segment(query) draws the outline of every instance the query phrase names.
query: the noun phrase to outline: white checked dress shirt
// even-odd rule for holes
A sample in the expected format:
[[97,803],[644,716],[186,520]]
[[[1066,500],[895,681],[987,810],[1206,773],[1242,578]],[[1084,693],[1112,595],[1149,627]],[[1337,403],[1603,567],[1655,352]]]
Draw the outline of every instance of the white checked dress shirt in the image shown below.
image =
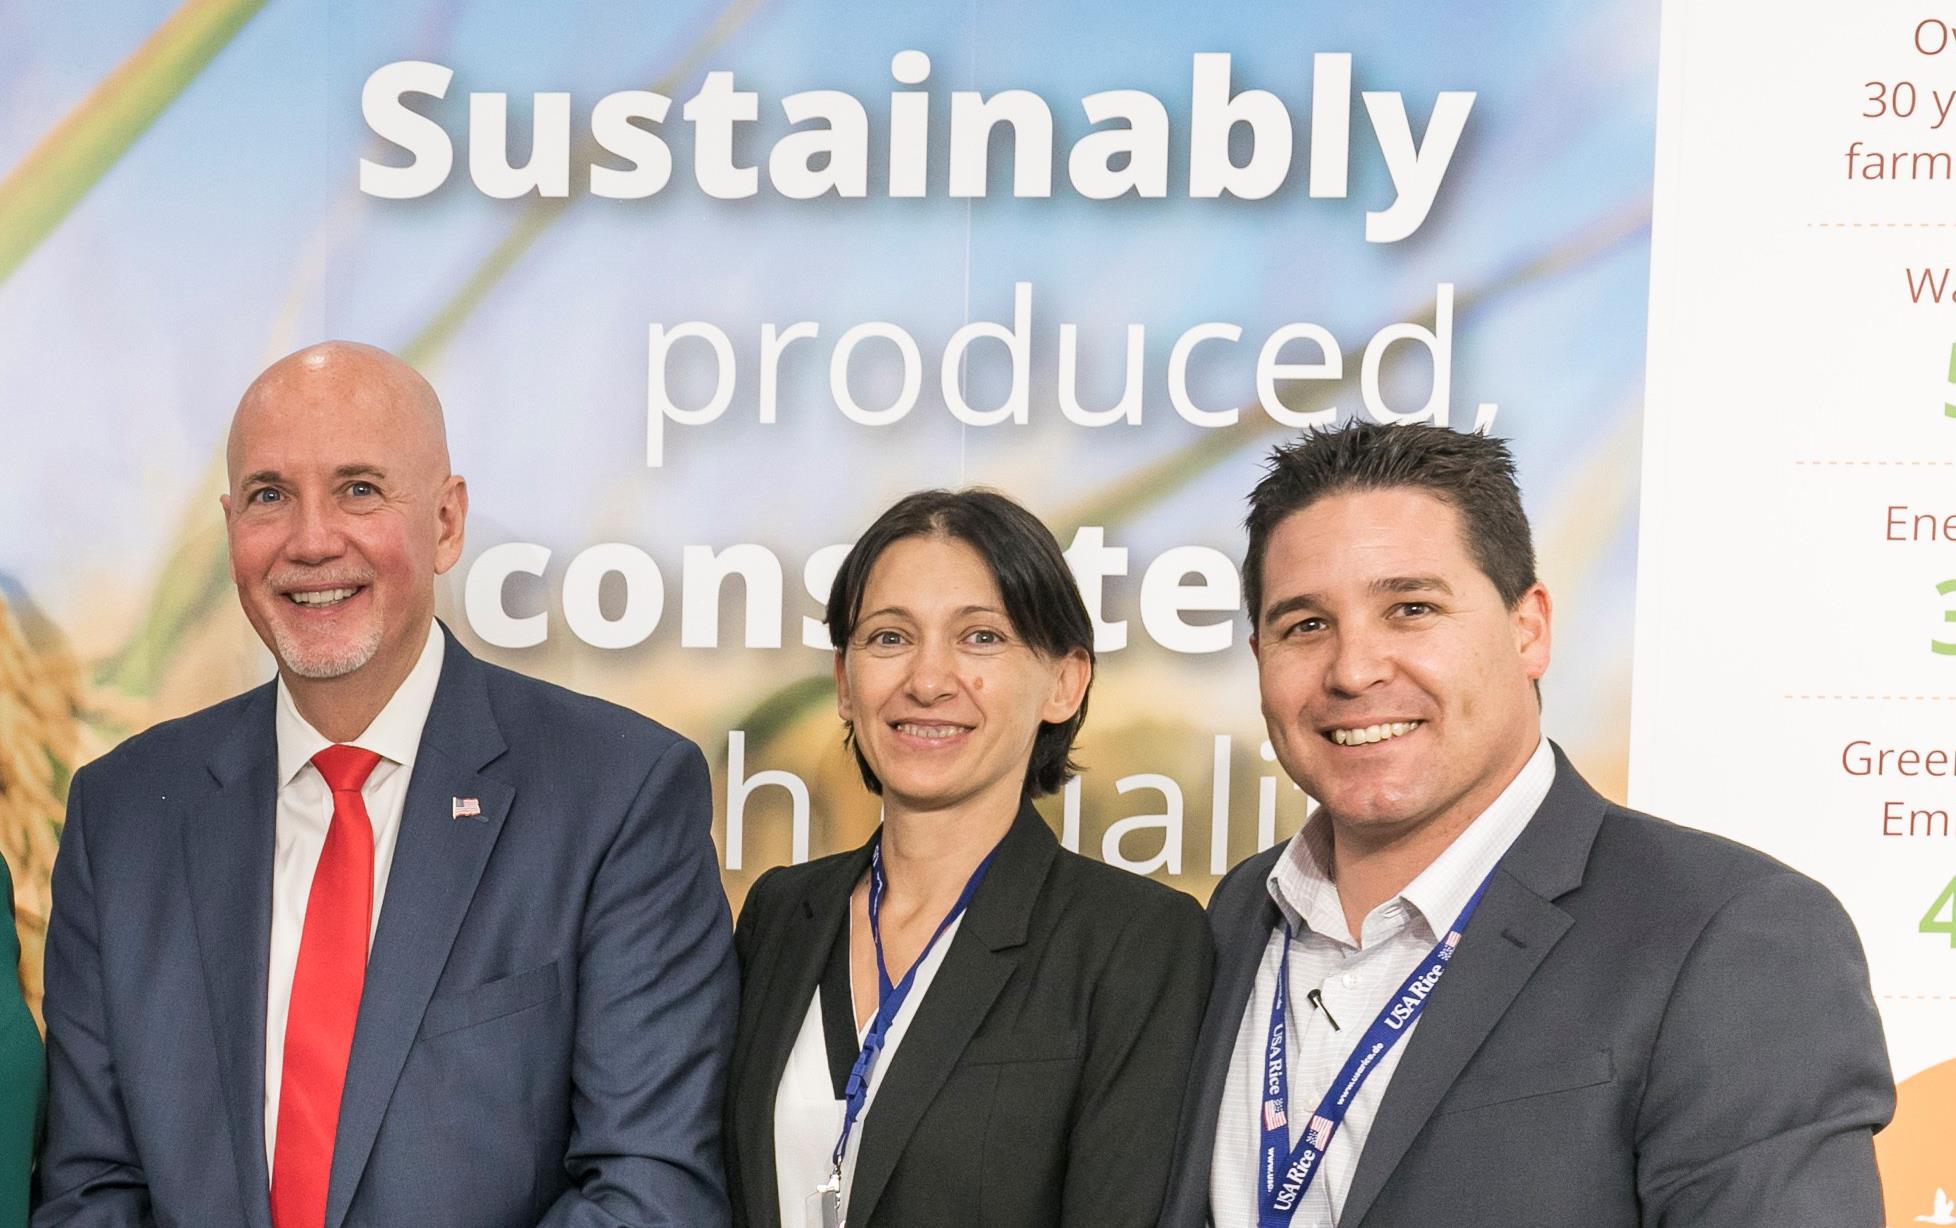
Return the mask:
[[[1268,890],[1293,930],[1290,963],[1287,1112],[1293,1145],[1364,1032],[1451,925],[1474,891],[1532,818],[1554,781],[1554,759],[1545,739],[1506,789],[1445,851],[1400,893],[1367,913],[1357,942],[1348,928],[1331,870],[1330,831],[1316,814],[1291,841],[1269,875]],[[1210,1222],[1213,1228],[1257,1228],[1264,1056],[1284,937],[1280,926],[1271,932],[1238,1033],[1220,1105],[1210,1185]],[[1397,1065],[1419,1025],[1417,1020],[1376,1067],[1352,1102],[1291,1222],[1292,1228],[1335,1228],[1367,1137]],[[1306,996],[1320,990],[1323,1009],[1313,1006]]]
[[[282,678],[278,681],[275,724],[278,776],[265,1046],[265,1140],[268,1168],[273,1164],[285,1040],[293,981],[313,876],[324,846],[333,811],[331,791],[310,758],[333,743],[301,717]],[[374,885],[369,945],[378,922],[414,761],[439,680],[446,645],[439,626],[431,621],[428,639],[413,669],[368,728],[350,743],[382,756],[360,791],[374,830]]]

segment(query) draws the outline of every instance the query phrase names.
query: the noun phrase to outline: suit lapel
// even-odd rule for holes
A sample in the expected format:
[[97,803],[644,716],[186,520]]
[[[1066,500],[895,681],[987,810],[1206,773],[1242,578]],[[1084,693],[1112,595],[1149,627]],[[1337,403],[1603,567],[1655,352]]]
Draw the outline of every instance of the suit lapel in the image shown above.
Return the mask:
[[1235,897],[1212,910],[1210,921],[1217,953],[1215,978],[1199,1037],[1176,1153],[1177,1174],[1171,1179],[1167,1222],[1199,1224],[1207,1219],[1210,1173],[1221,1101],[1239,1032],[1272,931],[1280,924],[1281,916],[1265,885],[1271,869],[1287,845],[1279,843],[1242,871],[1247,881]]
[[765,958],[752,985],[746,991],[754,1002],[768,1004],[760,1011],[741,1062],[743,1111],[738,1114],[738,1154],[748,1157],[770,1157],[767,1163],[755,1161],[742,1164],[749,1224],[779,1224],[777,1172],[771,1158],[774,1152],[774,1100],[807,1010],[840,927],[846,925],[851,890],[868,866],[868,845],[837,862],[832,870],[811,877],[802,898],[788,902],[779,928],[765,936],[771,954]]
[[868,1224],[908,1141],[1017,965],[1017,950],[1026,943],[1032,911],[1058,850],[1058,842],[1035,808],[1026,800],[977,891],[866,1113],[846,1212],[851,1223]]
[[[407,1055],[515,795],[511,785],[479,772],[507,747],[493,718],[484,667],[449,637],[442,673],[406,794],[400,830],[366,976],[342,1100],[328,1192],[326,1226],[338,1228],[344,1221]],[[452,812],[455,798],[474,798],[480,805],[480,816],[457,819]]]
[[1572,918],[1552,902],[1577,887],[1603,816],[1604,803],[1574,771],[1558,746],[1555,783],[1534,816],[1502,860],[1446,974],[1428,1002],[1383,1097],[1339,1218],[1343,1224],[1359,1225],[1440,1102],[1534,972],[1571,925]]
[[219,1058],[218,1071],[246,1215],[255,1228],[270,1228],[269,1179],[265,1150],[265,1039],[277,782],[273,686],[269,684],[251,693],[228,737],[215,747],[208,761],[211,787],[186,802],[181,831],[190,898]]
[[1382,1100],[1379,1112],[1366,1141],[1339,1220],[1358,1225],[1432,1112],[1530,976],[1570,924],[1570,917],[1504,874],[1497,874],[1473,919],[1457,955],[1424,1011]]

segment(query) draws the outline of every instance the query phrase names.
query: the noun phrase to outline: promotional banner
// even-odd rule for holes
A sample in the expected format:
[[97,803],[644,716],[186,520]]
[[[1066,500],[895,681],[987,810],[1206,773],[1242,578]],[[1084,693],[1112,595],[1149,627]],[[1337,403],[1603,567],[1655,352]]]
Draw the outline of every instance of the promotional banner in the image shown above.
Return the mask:
[[1948,264],[1956,218],[1956,27],[1947,8],[1886,1],[1848,11],[1822,4],[1783,5],[1769,22],[1732,6],[1669,4],[1664,15],[1664,89],[1659,149],[1630,792],[1631,803],[1759,847],[1830,886],[1860,928],[1900,1090],[1896,1121],[1878,1137],[1889,1224],[1956,1224],[1956,864],[1951,717],[1956,711],[1956,497],[1956,287]]
[[1089,770],[1046,810],[1069,846],[1205,896],[1224,869],[1295,830],[1307,808],[1265,743],[1239,586],[1243,500],[1273,442],[1340,418],[1430,421],[1512,437],[1559,619],[1547,724],[1593,781],[1623,792],[1657,45],[1650,0],[1482,14],[1421,2],[1349,11],[983,3],[945,9],[805,3],[612,3],[556,5],[352,4],[7,7],[0,77],[0,339],[11,475],[0,491],[6,662],[27,700],[0,725],[22,786],[0,794],[27,945],[35,947],[68,773],[125,736],[263,681],[271,667],[230,593],[219,507],[224,429],[239,392],[269,360],[325,336],[378,343],[426,371],[447,404],[452,453],[472,497],[467,553],[440,589],[440,614],[472,652],[645,712],[698,740],[716,771],[716,835],[735,904],[761,869],[860,843],[879,813],[841,745],[821,603],[846,544],[899,494],[922,487],[992,485],[1027,503],[1059,536],[1095,617],[1100,667],[1078,756]]

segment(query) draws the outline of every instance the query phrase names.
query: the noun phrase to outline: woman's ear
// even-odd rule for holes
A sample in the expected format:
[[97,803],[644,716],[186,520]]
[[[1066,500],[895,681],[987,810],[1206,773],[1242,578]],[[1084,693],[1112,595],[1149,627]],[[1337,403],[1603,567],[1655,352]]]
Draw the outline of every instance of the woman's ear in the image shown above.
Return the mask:
[[1091,660],[1084,649],[1076,648],[1071,652],[1054,662],[1053,686],[1042,714],[1042,722],[1056,724],[1070,720],[1079,709],[1091,681],[1093,668]]
[[833,654],[833,670],[835,686],[837,714],[845,722],[853,721],[852,708],[845,665],[845,652],[838,648]]

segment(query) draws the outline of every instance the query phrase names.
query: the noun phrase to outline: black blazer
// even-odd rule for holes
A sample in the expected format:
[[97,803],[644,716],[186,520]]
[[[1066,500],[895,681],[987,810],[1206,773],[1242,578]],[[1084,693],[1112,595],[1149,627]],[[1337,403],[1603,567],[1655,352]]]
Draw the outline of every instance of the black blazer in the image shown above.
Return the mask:
[[[1194,900],[1159,883],[1065,851],[1028,801],[1007,833],[866,1115],[847,1213],[851,1228],[1153,1227],[1161,1208],[1183,1088],[1210,983],[1212,951],[1203,913]],[[773,1110],[777,1089],[812,996],[848,919],[849,894],[868,868],[869,845],[851,852],[767,872],[751,888],[736,928],[744,989],[727,1103],[727,1165],[737,1226],[781,1228],[775,1170]]]

